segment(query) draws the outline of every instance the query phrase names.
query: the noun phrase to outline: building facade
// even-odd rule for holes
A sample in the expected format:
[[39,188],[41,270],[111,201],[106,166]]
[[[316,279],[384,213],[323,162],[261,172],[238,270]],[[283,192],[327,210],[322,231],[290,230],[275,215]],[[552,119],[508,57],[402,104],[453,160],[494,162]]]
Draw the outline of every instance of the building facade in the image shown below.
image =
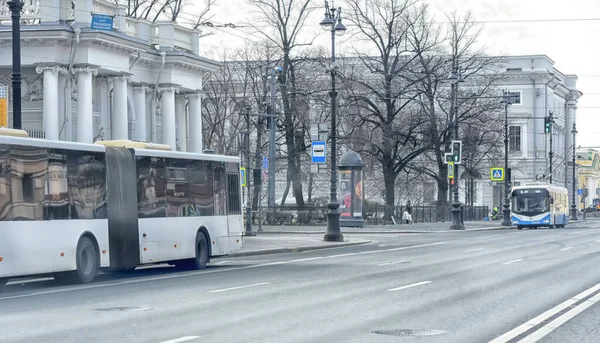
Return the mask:
[[579,209],[588,208],[593,204],[593,200],[600,197],[600,153],[594,149],[582,149],[577,150],[576,163],[578,170],[578,189],[583,190],[588,189],[588,195],[584,197],[584,194],[578,194],[577,199],[577,205]]
[[[516,186],[536,180],[549,180],[551,175],[553,184],[567,187],[571,193],[572,169],[569,164],[572,159],[573,136],[571,132],[576,119],[577,101],[583,95],[577,88],[577,76],[562,73],[554,67],[555,62],[545,55],[533,55],[529,56],[511,56],[506,58],[504,76],[497,86],[508,91],[514,100],[508,109],[509,135],[509,169],[511,167],[512,185]],[[476,203],[483,205],[502,206],[504,193],[504,183],[495,183],[486,178],[490,175],[485,175],[478,183],[478,194]],[[551,133],[545,133],[545,119],[551,112],[554,118]],[[552,164],[550,164],[550,135],[552,135]],[[489,165],[489,167],[504,167],[503,163],[499,165]]]
[[[125,7],[103,0],[39,0],[26,3],[21,29],[22,93],[22,127],[33,137],[91,143],[98,140],[131,139],[168,144],[177,150],[202,152],[202,81],[205,74],[219,69],[220,65],[214,61],[200,57],[200,32],[169,22],[152,22],[125,16]],[[0,61],[0,83],[8,92],[8,125],[12,126],[11,39],[10,14],[3,1],[0,13]],[[92,13],[114,17],[112,30],[91,29]]]

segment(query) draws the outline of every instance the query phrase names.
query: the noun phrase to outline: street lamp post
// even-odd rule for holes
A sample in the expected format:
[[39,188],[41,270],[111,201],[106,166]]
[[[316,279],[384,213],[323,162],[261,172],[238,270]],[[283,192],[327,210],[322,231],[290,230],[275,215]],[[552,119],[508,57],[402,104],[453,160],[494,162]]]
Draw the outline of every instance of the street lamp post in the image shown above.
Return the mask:
[[20,27],[21,11],[23,7],[23,0],[10,0],[6,2],[11,11],[12,27],[12,78],[13,110],[13,128],[18,129],[22,129],[21,111],[21,57],[20,34]]
[[577,216],[576,193],[577,189],[576,178],[576,147],[575,142],[577,131],[575,122],[573,122],[573,127],[571,132],[572,134],[572,193],[571,216],[571,220],[578,220]]
[[505,190],[504,193],[503,215],[502,226],[513,226],[510,218],[510,197],[509,199],[510,187],[508,177],[508,165],[509,143],[508,116],[508,106],[512,103],[508,91],[505,91],[503,100],[504,104],[504,167],[504,186]]
[[331,46],[332,50],[331,55],[331,89],[330,93],[331,103],[331,140],[330,138],[331,150],[330,200],[328,206],[329,210],[327,214],[327,230],[324,236],[324,241],[343,241],[343,236],[340,229],[339,220],[340,216],[339,209],[340,204],[337,199],[337,182],[336,145],[336,100],[337,96],[336,85],[335,50],[335,38],[336,34],[341,35],[346,31],[346,27],[342,24],[341,11],[340,6],[336,9],[332,2],[331,9],[327,1],[325,1],[325,17],[320,23],[322,28],[331,32]]
[[245,222],[246,229],[244,235],[247,236],[255,236],[252,230],[252,213],[250,185],[249,181],[250,179],[251,162],[250,159],[250,122],[251,124],[250,115],[251,106],[246,106],[246,124],[245,143],[244,145],[245,149],[246,185],[247,198],[246,209],[246,224]]
[[553,180],[553,155],[554,157],[553,148],[553,127],[554,121],[553,112],[550,112],[549,115],[550,128],[549,135],[549,183],[552,184]]
[[[455,230],[464,230],[465,228],[461,219],[461,204],[459,200],[459,188],[457,179],[459,179],[459,165],[455,164],[454,169],[455,180],[453,190],[453,199],[451,213],[451,223],[448,229]],[[454,111],[454,139],[458,141],[459,137],[458,100],[458,84],[465,82],[457,66],[454,66],[454,68],[448,79],[451,81],[451,93],[453,93]]]

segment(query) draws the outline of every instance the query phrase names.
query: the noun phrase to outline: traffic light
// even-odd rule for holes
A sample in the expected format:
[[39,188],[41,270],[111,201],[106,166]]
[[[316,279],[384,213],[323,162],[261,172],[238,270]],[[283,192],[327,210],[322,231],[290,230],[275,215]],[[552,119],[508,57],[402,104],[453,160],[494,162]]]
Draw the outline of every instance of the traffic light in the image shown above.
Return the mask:
[[453,140],[452,143],[452,161],[456,164],[461,164],[462,148],[462,141],[458,140]]
[[547,115],[544,119],[544,127],[545,133],[551,133],[552,129],[553,117],[553,115],[551,111],[548,117]]

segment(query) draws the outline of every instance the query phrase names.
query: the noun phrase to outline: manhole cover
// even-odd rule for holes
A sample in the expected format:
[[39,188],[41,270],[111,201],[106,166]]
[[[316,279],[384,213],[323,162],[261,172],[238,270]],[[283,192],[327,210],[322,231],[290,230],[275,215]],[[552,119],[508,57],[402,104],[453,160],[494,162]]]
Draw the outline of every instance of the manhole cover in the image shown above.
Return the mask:
[[392,330],[378,330],[370,332],[373,334],[385,335],[398,336],[432,336],[445,334],[446,332],[442,330],[415,329],[394,329]]
[[96,309],[96,311],[107,312],[130,312],[143,311],[147,311],[151,310],[151,308],[145,307],[113,307],[111,308],[104,308]]

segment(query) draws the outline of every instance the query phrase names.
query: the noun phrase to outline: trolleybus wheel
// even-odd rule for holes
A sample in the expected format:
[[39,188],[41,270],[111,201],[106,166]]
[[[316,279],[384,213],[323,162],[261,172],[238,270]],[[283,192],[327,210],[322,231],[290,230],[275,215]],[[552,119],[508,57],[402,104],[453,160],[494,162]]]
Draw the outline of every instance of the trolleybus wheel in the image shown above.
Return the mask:
[[98,273],[99,259],[97,250],[92,240],[88,237],[84,236],[80,240],[77,246],[76,253],[76,263],[77,269],[74,271],[65,273],[55,278],[60,282],[71,283],[79,283],[83,284],[92,282]]
[[205,268],[209,258],[208,242],[206,237],[204,233],[198,232],[196,236],[195,253],[196,255],[194,260],[195,264],[195,269],[203,269]]

